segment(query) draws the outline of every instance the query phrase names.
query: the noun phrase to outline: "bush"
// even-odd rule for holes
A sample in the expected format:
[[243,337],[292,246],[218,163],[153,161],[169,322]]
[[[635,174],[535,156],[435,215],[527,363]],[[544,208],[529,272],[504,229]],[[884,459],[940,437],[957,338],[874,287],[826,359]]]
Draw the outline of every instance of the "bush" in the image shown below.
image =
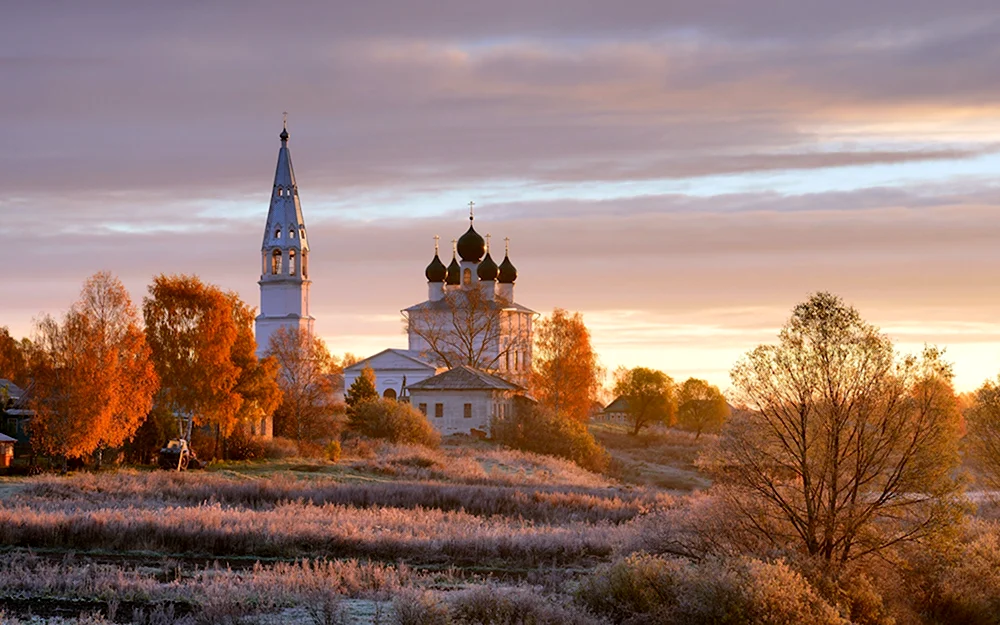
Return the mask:
[[423,414],[409,404],[387,399],[379,399],[354,405],[348,425],[349,429],[369,438],[385,439],[395,443],[412,443],[434,448],[440,445],[440,435]]
[[451,622],[447,606],[434,594],[428,591],[409,590],[397,595],[393,601],[393,625],[447,625]]
[[341,443],[337,440],[333,440],[326,446],[325,451],[326,459],[334,463],[338,463],[342,455]]
[[482,586],[458,593],[449,601],[451,613],[456,622],[483,625],[516,625],[529,623],[536,625],[590,625],[598,622],[579,609],[560,605],[530,589],[503,589],[490,586]]
[[298,456],[298,449],[294,440],[281,437],[275,437],[263,443],[263,457],[269,459],[284,459]]
[[492,423],[491,435],[497,442],[519,450],[557,456],[571,460],[582,467],[595,472],[605,472],[609,466],[609,454],[594,438],[583,423],[568,419],[561,419],[544,410],[537,405],[526,400],[520,400],[515,403],[515,408],[510,416],[496,419]]
[[781,561],[771,563],[749,558],[707,561],[697,564],[642,554],[638,554],[604,567],[582,585],[577,598],[592,610],[616,623],[667,623],[683,625],[699,623],[777,625],[794,625],[800,623],[839,625],[847,622],[803,577]]
[[261,442],[258,441],[243,428],[238,426],[226,440],[226,453],[229,460],[248,460],[259,459],[264,456],[264,448]]

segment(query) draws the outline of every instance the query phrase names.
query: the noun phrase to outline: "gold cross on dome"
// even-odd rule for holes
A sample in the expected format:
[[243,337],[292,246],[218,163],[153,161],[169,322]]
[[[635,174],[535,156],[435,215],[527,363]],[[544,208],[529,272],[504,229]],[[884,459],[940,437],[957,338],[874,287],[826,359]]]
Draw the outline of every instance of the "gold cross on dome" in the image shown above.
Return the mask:
[[509,237],[505,237],[504,242],[505,240],[505,255],[509,254]]
[[453,255],[454,256],[457,252],[457,239],[452,239]]
[[437,255],[439,251],[439,241],[440,237],[438,235],[434,235],[435,245],[435,254]]
[[474,205],[475,205],[474,201],[470,201],[468,205],[470,209],[470,221],[472,221],[474,217]]
[[286,130],[287,128],[287,118],[288,114],[287,111],[284,111],[283,114],[283,126]]
[[490,242],[491,236],[488,232],[485,238],[486,240],[486,249],[487,253],[489,252],[490,248]]

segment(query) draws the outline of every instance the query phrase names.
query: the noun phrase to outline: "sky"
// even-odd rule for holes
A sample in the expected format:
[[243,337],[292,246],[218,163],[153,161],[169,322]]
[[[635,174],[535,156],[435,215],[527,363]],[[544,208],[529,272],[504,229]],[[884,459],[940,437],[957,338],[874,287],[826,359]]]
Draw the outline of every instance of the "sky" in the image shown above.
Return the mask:
[[515,299],[544,315],[556,307],[582,313],[604,367],[655,366],[679,380],[695,375],[727,389],[732,365],[757,344],[773,342],[794,306],[819,290],[836,293],[910,353],[930,344],[945,347],[959,390],[971,390],[1000,371],[1000,6],[995,0],[701,0],[318,1],[314,2],[0,2],[0,254],[0,322],[16,336],[30,336],[34,318],[67,310],[87,276],[105,269],[119,276],[139,303],[154,274],[195,273],[259,306],[260,249],[284,111],[311,249],[312,305],[317,330],[333,352],[365,355],[406,344],[399,311],[428,296],[423,270],[432,257],[434,234],[446,243],[465,232],[469,200],[476,202],[476,228],[497,242],[509,236],[511,259],[519,270]]

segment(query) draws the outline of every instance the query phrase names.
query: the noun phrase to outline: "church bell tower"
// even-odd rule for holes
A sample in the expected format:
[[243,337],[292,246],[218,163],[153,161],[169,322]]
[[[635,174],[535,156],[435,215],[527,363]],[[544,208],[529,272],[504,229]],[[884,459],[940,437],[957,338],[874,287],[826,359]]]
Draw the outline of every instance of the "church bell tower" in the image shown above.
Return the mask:
[[289,135],[286,122],[279,137],[281,141],[267,219],[263,237],[261,274],[259,282],[260,290],[260,313],[256,320],[257,355],[261,356],[267,351],[271,335],[280,327],[297,328],[312,333],[314,321],[309,308],[309,295],[311,283],[309,276],[309,245],[288,145]]

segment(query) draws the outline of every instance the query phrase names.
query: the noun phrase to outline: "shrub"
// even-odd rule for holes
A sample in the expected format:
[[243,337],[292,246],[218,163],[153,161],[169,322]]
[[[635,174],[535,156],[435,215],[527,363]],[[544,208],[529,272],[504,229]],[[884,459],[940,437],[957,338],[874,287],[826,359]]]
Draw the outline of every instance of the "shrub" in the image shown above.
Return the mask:
[[518,625],[522,624],[545,625],[590,625],[598,622],[580,609],[554,603],[552,599],[539,594],[533,589],[505,589],[489,586],[480,586],[457,594],[449,601],[450,613],[456,622],[483,625]]
[[803,577],[781,561],[771,563],[749,558],[711,560],[697,564],[640,553],[605,567],[584,583],[578,593],[579,600],[595,612],[617,623],[675,623],[680,625],[701,623],[775,625],[794,625],[800,623],[839,625],[846,622]]
[[609,455],[590,433],[585,424],[569,419],[561,419],[529,401],[517,401],[510,417],[494,419],[491,430],[492,437],[502,444],[516,449],[566,458],[591,471],[600,472],[606,471],[609,466]]
[[298,448],[294,440],[281,437],[275,437],[263,443],[263,457],[269,459],[284,459],[298,456]]
[[447,625],[451,622],[447,606],[434,594],[428,591],[421,591],[411,590],[398,594],[393,601],[393,625]]
[[230,460],[250,460],[263,458],[264,450],[262,443],[257,440],[242,427],[236,427],[232,434],[226,440],[226,451],[227,455]]
[[340,460],[342,454],[341,443],[337,440],[333,440],[326,446],[325,451],[326,458],[331,462],[336,463]]
[[387,399],[380,399],[361,403],[354,406],[349,422],[348,427],[361,435],[371,438],[386,439],[394,443],[411,443],[436,448],[440,443],[440,435],[423,414],[409,404]]

